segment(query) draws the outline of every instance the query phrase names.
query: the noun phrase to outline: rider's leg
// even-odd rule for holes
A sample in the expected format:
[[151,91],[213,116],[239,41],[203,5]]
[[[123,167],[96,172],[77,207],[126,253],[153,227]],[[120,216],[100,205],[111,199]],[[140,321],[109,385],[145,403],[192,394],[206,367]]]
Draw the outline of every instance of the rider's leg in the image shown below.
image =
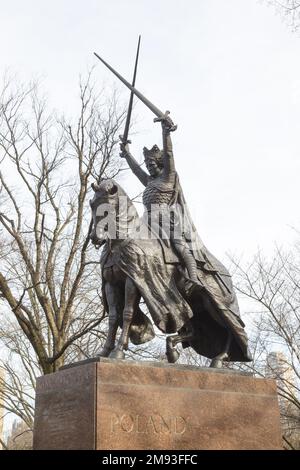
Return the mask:
[[180,258],[181,258],[188,272],[188,275],[191,280],[197,283],[199,283],[197,273],[197,264],[195,259],[193,255],[189,249],[186,242],[184,242],[184,240],[173,239],[172,242],[173,245]]

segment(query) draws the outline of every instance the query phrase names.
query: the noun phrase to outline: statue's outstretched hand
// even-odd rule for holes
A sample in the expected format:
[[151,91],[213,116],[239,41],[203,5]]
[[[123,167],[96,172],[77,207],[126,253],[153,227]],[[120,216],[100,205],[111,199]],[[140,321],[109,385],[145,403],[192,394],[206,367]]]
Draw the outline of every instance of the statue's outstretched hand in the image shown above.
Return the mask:
[[154,119],[154,122],[161,122],[163,132],[168,133],[175,131],[177,128],[177,127],[172,120],[169,115],[170,114],[169,111],[166,111],[165,114],[160,117]]
[[163,131],[168,132],[168,133],[174,130],[174,124],[170,117],[168,116],[164,119],[162,119],[161,124]]

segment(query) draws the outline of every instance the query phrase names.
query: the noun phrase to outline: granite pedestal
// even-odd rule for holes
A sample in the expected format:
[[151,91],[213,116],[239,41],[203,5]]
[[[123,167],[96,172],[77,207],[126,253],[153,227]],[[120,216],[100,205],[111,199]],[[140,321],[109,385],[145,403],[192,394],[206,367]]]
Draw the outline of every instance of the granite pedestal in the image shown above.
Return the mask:
[[40,377],[37,383],[34,435],[34,449],[62,449],[141,450],[262,449],[282,449],[278,402],[275,380],[255,378],[250,375],[226,370],[211,369],[154,363],[97,359],[98,360],[80,363],[46,376]]

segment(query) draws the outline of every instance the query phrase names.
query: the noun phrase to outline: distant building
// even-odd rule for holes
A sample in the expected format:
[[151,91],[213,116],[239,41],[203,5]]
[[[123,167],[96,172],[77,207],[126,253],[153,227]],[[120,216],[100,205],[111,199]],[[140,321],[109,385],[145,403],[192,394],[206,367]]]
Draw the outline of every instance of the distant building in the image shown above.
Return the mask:
[[15,420],[13,423],[12,428],[7,440],[6,444],[9,450],[32,450],[32,440],[33,436],[32,432],[23,421]]
[[275,351],[268,354],[266,364],[266,377],[273,378],[277,380],[278,385],[287,391],[291,391],[292,392],[295,388],[295,374],[292,367],[284,353],[277,351]]
[[294,370],[287,357],[284,353],[276,351],[277,352],[271,352],[267,357],[265,374],[267,378],[274,378],[277,382],[279,398],[279,403],[281,415],[281,421],[283,430],[283,434],[290,444],[296,449],[300,449],[300,434],[299,391],[297,384],[297,378]]

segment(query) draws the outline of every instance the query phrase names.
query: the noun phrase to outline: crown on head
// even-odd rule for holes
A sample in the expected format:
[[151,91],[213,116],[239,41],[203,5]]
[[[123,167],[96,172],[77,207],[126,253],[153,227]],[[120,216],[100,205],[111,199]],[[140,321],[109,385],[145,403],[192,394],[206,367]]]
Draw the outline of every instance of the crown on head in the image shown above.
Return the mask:
[[150,149],[149,149],[145,147],[143,149],[143,153],[145,158],[145,162],[149,161],[149,159],[153,159],[154,158],[161,167],[162,165],[162,153],[158,146],[156,144]]
[[143,152],[145,156],[150,156],[160,153],[160,151],[159,147],[155,144],[151,149],[149,149],[145,147],[143,148]]

